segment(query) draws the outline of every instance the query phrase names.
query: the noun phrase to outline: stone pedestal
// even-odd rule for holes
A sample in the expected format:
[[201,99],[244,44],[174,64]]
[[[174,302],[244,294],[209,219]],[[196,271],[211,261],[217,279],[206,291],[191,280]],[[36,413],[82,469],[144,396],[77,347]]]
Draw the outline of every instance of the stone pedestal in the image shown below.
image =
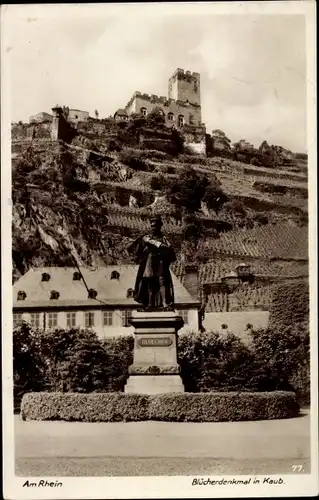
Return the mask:
[[135,327],[134,352],[133,363],[129,368],[130,375],[125,388],[125,393],[138,393],[151,394],[173,392],[184,392],[184,388],[180,374],[180,367],[177,362],[177,332],[183,325],[183,319],[174,312],[134,312],[130,323]]

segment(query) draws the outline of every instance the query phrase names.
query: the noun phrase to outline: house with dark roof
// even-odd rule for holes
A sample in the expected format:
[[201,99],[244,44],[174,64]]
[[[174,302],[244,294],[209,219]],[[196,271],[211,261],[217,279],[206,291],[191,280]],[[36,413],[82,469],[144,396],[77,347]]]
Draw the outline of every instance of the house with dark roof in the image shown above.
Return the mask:
[[120,108],[115,112],[114,117],[114,119],[117,120],[128,120],[128,114],[125,108]]
[[[138,310],[141,306],[134,301],[133,292],[138,266],[130,265],[122,265],[91,268],[83,267],[79,269],[70,267],[54,267],[32,268],[13,285],[13,314],[14,326],[22,320],[28,322],[35,328],[46,329],[79,327],[84,328],[91,328],[96,331],[100,338],[133,333],[133,327],[128,323],[133,311]],[[175,309],[183,317],[184,323],[183,331],[188,330],[198,331],[200,302],[193,298],[182,284],[180,280],[172,273],[175,296]]]

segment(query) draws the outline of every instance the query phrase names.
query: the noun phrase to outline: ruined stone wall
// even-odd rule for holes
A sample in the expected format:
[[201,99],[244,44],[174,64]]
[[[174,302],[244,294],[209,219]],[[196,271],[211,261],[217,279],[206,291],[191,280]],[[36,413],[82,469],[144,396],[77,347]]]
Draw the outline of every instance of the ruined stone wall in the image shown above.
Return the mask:
[[35,139],[47,139],[51,138],[51,121],[39,123],[21,124],[16,124],[12,125],[11,130],[11,136],[13,141],[17,141],[26,139],[30,140]]
[[205,126],[199,126],[195,127],[186,125],[180,130],[184,136],[185,140],[184,145],[195,154],[206,155],[206,130]]
[[86,121],[89,119],[89,112],[80,110],[70,109],[68,113],[68,121],[74,123]]

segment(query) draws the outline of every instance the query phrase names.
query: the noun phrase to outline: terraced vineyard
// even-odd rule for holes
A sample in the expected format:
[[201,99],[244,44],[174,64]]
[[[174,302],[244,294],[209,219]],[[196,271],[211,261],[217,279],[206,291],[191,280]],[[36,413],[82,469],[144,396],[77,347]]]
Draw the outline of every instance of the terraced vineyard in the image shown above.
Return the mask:
[[208,238],[201,243],[201,250],[217,254],[245,256],[254,258],[263,257],[282,259],[308,260],[307,242],[308,236],[308,231],[306,227],[301,228],[293,226],[288,223],[270,224],[249,230],[238,230],[227,233],[221,234],[219,238]]
[[[222,209],[219,213],[204,209],[196,214],[198,222],[203,226],[205,236],[199,239],[195,254],[199,272],[199,286],[220,282],[223,277],[233,271],[243,261],[250,264],[254,276],[287,277],[308,276],[307,227],[298,227],[300,214],[307,214],[307,177],[305,169],[301,172],[258,167],[220,158],[189,158],[184,155],[175,158],[153,159],[148,151],[143,152],[149,157],[144,162],[145,170],[134,169],[121,162],[120,152],[94,151],[85,147],[85,142],[77,141],[76,145],[61,144],[47,140],[34,141],[30,148],[30,141],[13,142],[14,166],[21,160],[25,162],[26,173],[17,178],[13,177],[13,190],[17,193],[21,191],[21,182],[27,187],[24,200],[19,199],[19,209],[22,215],[14,218],[13,225],[15,265],[22,273],[32,265],[69,265],[64,249],[59,246],[62,239],[59,232],[60,214],[64,213],[63,228],[65,238],[89,266],[97,260],[106,264],[128,262],[126,247],[131,240],[149,229],[149,219],[152,213],[152,204],[159,193],[151,189],[151,178],[162,173],[167,178],[177,178],[187,163],[197,172],[220,181],[222,190],[228,195],[229,202],[240,200],[250,222],[257,227],[246,229],[239,229],[240,216],[236,213]],[[181,245],[185,224],[172,200],[163,200],[158,203],[164,222],[164,231],[175,246],[179,258],[171,269],[184,281],[186,259]],[[237,301],[254,308],[262,301],[267,304],[267,290],[251,287]],[[223,294],[218,293],[209,298],[211,310],[224,310],[227,305]],[[66,150],[71,152],[76,168],[76,176],[69,175],[68,168],[60,159]],[[287,188],[287,194],[278,195],[256,189],[257,184]],[[264,212],[269,220],[265,225],[258,226],[253,217],[257,212]],[[139,207],[130,206],[132,195],[138,198]],[[19,262],[21,251],[26,256],[23,263]],[[55,241],[59,247],[50,247],[50,242]],[[29,178],[34,180],[29,189]]]

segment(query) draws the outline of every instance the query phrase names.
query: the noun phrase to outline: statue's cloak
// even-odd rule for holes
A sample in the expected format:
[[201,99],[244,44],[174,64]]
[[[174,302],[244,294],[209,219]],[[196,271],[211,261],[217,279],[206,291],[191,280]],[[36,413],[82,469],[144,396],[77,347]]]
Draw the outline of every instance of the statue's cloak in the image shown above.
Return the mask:
[[170,264],[176,260],[176,256],[174,250],[165,236],[152,236],[146,235],[135,240],[128,250],[134,257],[139,266],[134,289],[134,297],[135,301],[142,304],[146,307],[161,307],[162,303],[160,292],[160,287],[165,287],[166,304],[174,304],[174,294],[172,278],[169,268]]

